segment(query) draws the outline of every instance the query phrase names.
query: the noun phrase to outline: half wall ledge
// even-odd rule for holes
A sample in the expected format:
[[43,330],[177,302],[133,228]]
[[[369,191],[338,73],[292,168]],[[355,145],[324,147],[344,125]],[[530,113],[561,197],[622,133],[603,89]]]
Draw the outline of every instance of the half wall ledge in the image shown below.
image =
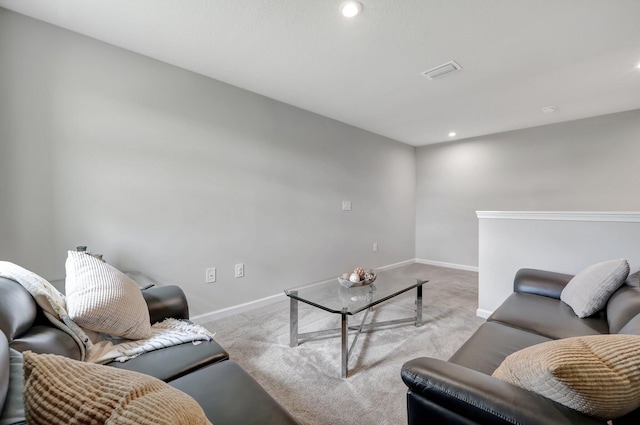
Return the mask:
[[477,316],[484,317],[493,312],[513,291],[513,277],[520,268],[534,268],[570,274],[575,274],[592,264],[619,258],[626,258],[634,274],[640,267],[640,250],[637,245],[640,240],[640,212],[622,211],[601,212],[589,211],[475,211],[479,221],[478,302]]
[[479,219],[498,219],[521,220],[541,220],[564,221],[610,222],[640,222],[640,212],[588,212],[550,211],[476,211],[476,214]]

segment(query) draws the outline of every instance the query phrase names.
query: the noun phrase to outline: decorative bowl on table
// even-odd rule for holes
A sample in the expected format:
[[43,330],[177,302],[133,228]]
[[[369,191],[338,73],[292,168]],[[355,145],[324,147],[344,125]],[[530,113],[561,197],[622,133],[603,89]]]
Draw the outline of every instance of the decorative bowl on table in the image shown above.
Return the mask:
[[348,288],[356,286],[361,286],[368,285],[374,282],[377,277],[372,269],[365,270],[361,267],[357,267],[354,271],[349,273],[345,273],[338,277],[338,281],[343,287]]

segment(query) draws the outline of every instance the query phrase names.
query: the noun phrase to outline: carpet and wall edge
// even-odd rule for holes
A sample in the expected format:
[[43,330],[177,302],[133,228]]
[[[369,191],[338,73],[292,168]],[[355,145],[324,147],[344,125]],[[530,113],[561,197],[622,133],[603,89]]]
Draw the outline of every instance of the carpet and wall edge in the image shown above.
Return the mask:
[[[283,292],[241,304],[213,311],[195,316],[190,319],[197,324],[203,324],[231,316],[237,314],[243,313],[278,302],[285,300],[287,295]],[[478,272],[478,267],[424,259],[414,258],[376,268],[379,270],[388,270],[416,263],[468,271]],[[490,312],[478,309],[476,313],[478,317],[486,318],[492,313]],[[333,278],[314,283],[312,285],[324,283],[334,279]]]

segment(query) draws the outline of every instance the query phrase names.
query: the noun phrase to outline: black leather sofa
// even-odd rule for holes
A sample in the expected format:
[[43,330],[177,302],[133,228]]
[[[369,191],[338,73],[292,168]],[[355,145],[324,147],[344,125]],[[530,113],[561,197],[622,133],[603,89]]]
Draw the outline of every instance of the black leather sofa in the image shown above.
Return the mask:
[[[568,305],[560,301],[561,291],[573,276],[541,270],[521,269],[515,276],[513,293],[462,346],[448,361],[431,358],[417,358],[404,364],[401,373],[402,379],[408,387],[407,398],[408,420],[409,425],[426,424],[530,424],[541,425],[564,424],[602,424],[606,423],[583,414],[529,391],[490,376],[507,356],[526,347],[552,340],[569,337],[615,333],[640,335],[640,288],[629,281],[614,293],[603,310],[590,317],[581,319],[576,316]],[[640,424],[640,408],[612,422],[615,424]]]
[[[124,363],[112,362],[107,365],[144,373],[160,379],[188,394],[198,402],[211,422],[217,425],[260,424],[298,424],[296,420],[263,389],[254,379],[229,357],[228,353],[214,340],[196,345],[189,343],[161,349],[141,355]],[[55,327],[46,319],[30,294],[19,283],[0,277],[0,327],[3,333],[0,338],[0,409],[4,405],[9,376],[9,347],[21,352],[28,350],[38,353],[49,353],[62,355],[74,359],[80,359],[80,349],[69,335]],[[188,319],[188,305],[183,291],[177,286],[153,287],[142,292],[149,309],[151,322],[154,323],[168,317]]]

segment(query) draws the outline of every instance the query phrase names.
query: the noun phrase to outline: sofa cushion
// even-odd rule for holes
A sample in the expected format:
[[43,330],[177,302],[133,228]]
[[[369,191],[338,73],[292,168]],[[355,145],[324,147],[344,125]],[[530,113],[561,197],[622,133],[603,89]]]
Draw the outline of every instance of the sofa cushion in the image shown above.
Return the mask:
[[561,294],[561,300],[570,306],[578,317],[582,318],[590,316],[595,313],[604,308],[611,295],[622,285],[629,275],[630,270],[629,265],[626,259],[619,259],[598,263],[590,266],[585,269],[572,278],[563,290]]
[[630,320],[629,321],[618,333],[621,334],[640,335],[640,314],[638,314]]
[[630,286],[625,284],[620,287],[610,298],[607,304],[606,310],[610,333],[619,333],[622,328],[632,319],[640,313],[640,287],[634,286]]
[[566,406],[592,416],[606,420],[622,416],[640,407],[640,336],[630,335],[601,335],[569,338],[538,344],[509,355],[492,376],[541,395]]
[[38,353],[59,354],[77,360],[81,360],[81,352],[79,346],[71,336],[60,329],[44,325],[33,326],[33,327],[19,338],[11,342],[11,347],[21,352],[29,350]]
[[149,338],[151,327],[147,305],[136,283],[120,271],[95,257],[84,252],[69,251],[67,260],[65,264],[67,276],[66,281],[67,310],[71,319],[83,328],[129,339],[140,339]]
[[518,329],[496,322],[487,322],[482,325],[462,346],[448,361],[487,374],[491,374],[502,362],[507,356],[524,348],[551,340],[543,336]]
[[202,407],[209,419],[216,425],[259,424],[281,425],[298,423],[265,389],[234,361],[226,360],[200,369],[195,373],[191,373],[168,383],[170,385],[192,396]]
[[131,424],[187,424],[191,425],[210,424],[200,406],[188,395],[155,378],[134,372],[115,369],[100,365],[76,361],[60,356],[49,354],[36,354],[28,351],[24,353],[24,400],[25,414],[28,423],[45,423],[53,425],[75,423],[118,424],[124,425]]
[[186,343],[149,352],[123,362],[112,361],[106,364],[119,369],[124,369],[138,372],[158,378],[166,382],[176,379],[191,372],[210,364],[225,360],[229,358],[228,353],[215,341],[203,341],[197,345],[190,343]]
[[525,268],[518,270],[514,278],[514,292],[527,293],[544,296],[560,300],[562,291],[567,284],[573,277],[572,275],[537,269]]
[[32,296],[18,283],[12,280],[6,278],[0,277],[0,330],[11,340],[21,335],[31,327],[36,319],[37,309],[36,303]]
[[556,299],[543,296],[521,293],[513,293],[503,303],[487,320],[500,322],[554,339],[585,335],[593,335],[609,333],[608,324],[603,312],[587,318],[581,319],[577,317],[569,306]]
[[21,353],[13,349],[9,349],[9,366],[8,389],[0,415],[0,425],[9,425],[23,423],[25,419],[24,415],[23,394],[23,358]]
[[7,395],[10,372],[9,349],[8,342],[4,333],[0,333],[0,404],[4,403],[6,395]]

